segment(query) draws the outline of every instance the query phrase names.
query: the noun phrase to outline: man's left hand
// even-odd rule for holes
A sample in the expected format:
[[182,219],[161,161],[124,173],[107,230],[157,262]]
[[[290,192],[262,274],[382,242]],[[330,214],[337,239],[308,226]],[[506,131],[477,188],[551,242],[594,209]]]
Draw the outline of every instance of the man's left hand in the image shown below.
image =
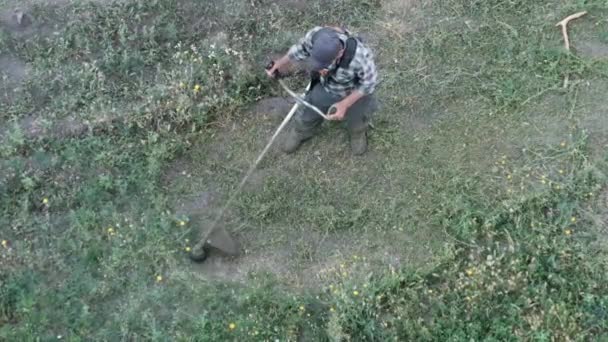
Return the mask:
[[328,116],[328,120],[337,121],[342,121],[344,118],[346,114],[348,107],[344,104],[340,102],[339,102],[335,104],[334,103],[333,108],[335,108],[335,112],[333,114],[329,115]]

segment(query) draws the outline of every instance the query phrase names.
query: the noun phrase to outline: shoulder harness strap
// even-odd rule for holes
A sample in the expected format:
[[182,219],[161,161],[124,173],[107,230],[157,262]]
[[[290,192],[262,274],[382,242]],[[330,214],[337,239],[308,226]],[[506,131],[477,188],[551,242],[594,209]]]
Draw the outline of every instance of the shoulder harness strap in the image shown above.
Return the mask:
[[341,68],[348,68],[356,53],[357,45],[358,43],[356,38],[350,37],[346,40],[346,44],[345,51],[340,61],[339,66]]
[[346,41],[345,51],[340,61],[338,66],[341,68],[348,68],[356,53],[357,46],[358,42],[358,39],[349,35],[345,30],[337,28],[331,27],[325,27],[314,33],[312,38],[313,42],[318,33],[324,30],[339,31],[343,31],[340,33],[346,34],[348,37]]

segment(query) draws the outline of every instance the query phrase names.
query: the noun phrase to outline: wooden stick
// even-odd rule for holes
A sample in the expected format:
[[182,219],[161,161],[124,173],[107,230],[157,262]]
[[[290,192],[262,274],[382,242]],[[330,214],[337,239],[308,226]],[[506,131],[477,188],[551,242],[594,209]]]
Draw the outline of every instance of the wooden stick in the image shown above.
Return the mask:
[[556,24],[557,27],[561,26],[562,33],[564,40],[566,50],[570,51],[570,47],[569,40],[567,30],[567,25],[569,21],[576,19],[581,17],[587,13],[587,11],[584,11],[568,16],[561,21]]
[[[570,51],[570,45],[567,30],[567,25],[569,21],[576,19],[581,17],[587,13],[586,11],[582,11],[571,15],[565,18],[561,21],[556,24],[556,26],[560,27],[561,25],[561,29],[564,41],[565,47],[567,51]],[[567,73],[564,79],[563,88],[567,88],[568,86],[569,79],[569,75]]]

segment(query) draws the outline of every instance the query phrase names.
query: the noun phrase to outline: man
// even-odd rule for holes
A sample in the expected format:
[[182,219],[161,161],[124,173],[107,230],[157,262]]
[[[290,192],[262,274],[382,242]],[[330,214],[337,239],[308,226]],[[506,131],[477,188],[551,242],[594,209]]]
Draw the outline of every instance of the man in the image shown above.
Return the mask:
[[[276,71],[293,62],[306,60],[314,80],[310,90],[305,96],[305,100],[326,114],[331,106],[335,108],[329,116],[329,120],[341,121],[345,120],[349,131],[352,154],[361,155],[367,151],[367,132],[370,120],[377,107],[376,101],[373,95],[377,82],[377,72],[372,52],[359,39],[353,38],[347,30],[331,27],[316,27],[311,30],[296,44],[291,47],[286,54],[277,61],[267,72],[270,77],[274,77]],[[297,150],[304,141],[312,137],[324,119],[310,108],[301,105],[295,116],[294,124],[289,133],[283,148],[286,153],[291,153]]]

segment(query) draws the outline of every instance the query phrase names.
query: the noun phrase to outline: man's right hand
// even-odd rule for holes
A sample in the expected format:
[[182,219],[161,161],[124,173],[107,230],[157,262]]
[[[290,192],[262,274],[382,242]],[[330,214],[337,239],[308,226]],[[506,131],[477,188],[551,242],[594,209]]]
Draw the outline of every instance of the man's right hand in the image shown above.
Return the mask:
[[269,69],[267,69],[265,70],[267,74],[270,78],[274,78],[278,75],[276,73],[278,69],[276,64],[275,64]]
[[281,68],[290,64],[290,60],[287,54],[275,61],[271,62],[272,64],[273,65],[265,70],[267,74],[270,78],[275,78],[279,77],[279,71]]

